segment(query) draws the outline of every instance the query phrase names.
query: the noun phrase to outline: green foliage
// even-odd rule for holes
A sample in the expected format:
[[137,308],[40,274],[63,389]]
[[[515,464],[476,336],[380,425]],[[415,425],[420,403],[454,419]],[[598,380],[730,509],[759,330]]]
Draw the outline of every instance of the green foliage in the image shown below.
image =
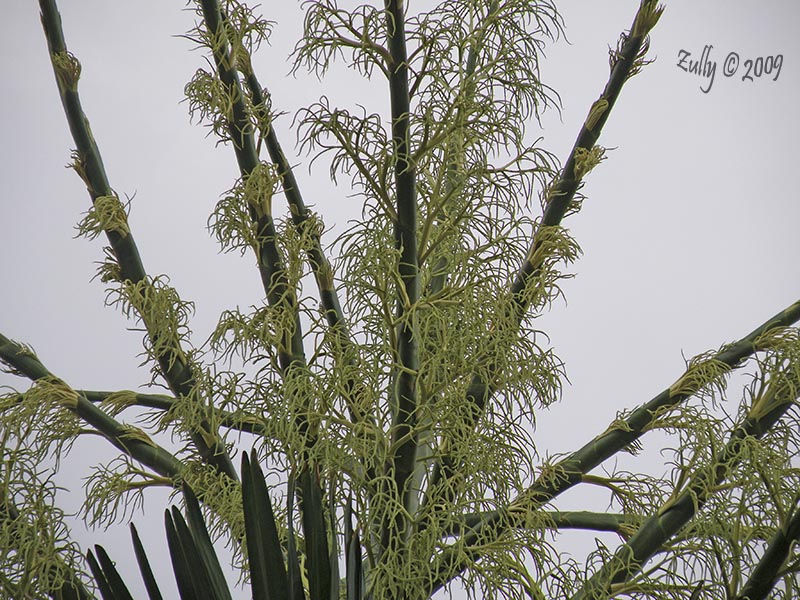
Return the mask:
[[[324,510],[307,477],[300,475],[305,480],[302,491],[306,555],[305,579],[295,578],[295,572],[299,573],[299,560],[291,524],[292,510],[287,511],[288,524],[286,544],[282,543],[265,479],[254,450],[249,455],[243,452],[241,470],[243,491],[241,507],[245,520],[245,533],[248,556],[248,567],[253,598],[257,600],[283,599],[288,600],[323,600],[339,598],[339,581],[330,574],[337,571],[338,552],[326,553],[328,532],[324,519]],[[181,599],[186,600],[201,598],[212,600],[231,600],[231,593],[223,573],[198,500],[191,488],[184,483],[182,490],[186,505],[186,517],[174,506],[164,513],[169,550]],[[95,553],[89,551],[87,557],[92,573],[104,600],[128,599],[132,597],[128,588],[103,547],[95,546]],[[152,573],[151,563],[133,525],[130,526],[138,564],[151,600],[162,599],[162,593]],[[353,555],[347,559],[343,590],[348,600],[364,599],[362,562]],[[345,532],[351,544],[358,541],[350,523]],[[346,516],[349,523],[350,512]]]
[[47,473],[39,467],[37,452],[25,447],[15,447],[6,437],[3,441],[1,493],[4,501],[0,505],[0,549],[0,587],[5,597],[40,599],[71,592],[76,595],[64,597],[88,597],[85,587],[74,575],[81,570],[81,551],[71,540],[64,513],[55,506],[56,487]]
[[[105,234],[109,244],[97,276],[108,286],[107,304],[117,307],[144,332],[144,362],[168,395],[76,390],[47,370],[31,350],[0,335],[0,358],[10,371],[35,381],[28,390],[0,396],[3,463],[0,547],[12,549],[1,562],[0,591],[20,597],[87,597],[79,552],[68,538],[49,477],[35,467],[45,458],[66,456],[72,442],[82,434],[102,435],[121,452],[110,464],[97,466],[87,482],[83,518],[91,524],[109,525],[128,516],[151,486],[182,490],[185,512],[174,506],[164,514],[168,544],[181,597],[231,597],[213,543],[227,541],[256,598],[423,599],[458,580],[474,596],[490,598],[733,598],[744,593],[789,597],[797,588],[798,472],[791,459],[799,450],[795,404],[800,384],[800,335],[791,326],[800,316],[797,302],[740,340],[688,361],[685,373],[647,404],[621,414],[603,433],[566,457],[541,457],[532,434],[537,411],[560,399],[566,372],[535,321],[561,294],[560,286],[581,250],[562,221],[581,210],[583,178],[606,158],[598,139],[624,84],[648,63],[649,34],[664,10],[652,0],[643,0],[632,24],[611,53],[609,81],[591,107],[564,167],[529,132],[544,110],[558,106],[558,95],[540,80],[539,63],[544,45],[562,35],[562,19],[550,0],[447,0],[406,10],[401,1],[343,9],[333,0],[307,1],[304,35],[294,50],[294,69],[324,77],[337,59],[365,78],[387,80],[390,112],[337,106],[326,96],[297,111],[294,122],[301,150],[328,166],[332,183],[346,185],[362,200],[362,218],[324,247],[322,218],[306,207],[296,177],[276,137],[270,94],[257,80],[251,56],[269,36],[271,24],[238,0],[193,2],[197,23],[185,37],[207,53],[208,62],[185,87],[190,114],[235,153],[240,176],[213,209],[208,226],[223,251],[255,254],[264,302],[225,310],[205,346],[192,347],[189,328],[194,304],[181,298],[166,276],[147,274],[130,229],[125,206],[110,186],[77,93],[81,64],[67,50],[54,0],[39,0],[59,92],[76,144],[72,166],[86,185],[93,203],[77,230],[88,239]],[[621,451],[640,452],[643,434],[657,430],[677,439],[662,477],[613,469],[600,476],[590,472]],[[570,527],[619,533],[617,549],[599,544],[583,563],[563,556],[550,535]],[[555,511],[557,496],[577,485],[599,485],[611,495],[608,513]],[[98,546],[87,562],[104,599],[130,595],[107,552]],[[747,363],[753,376],[735,415],[720,410],[731,372]],[[143,545],[133,528],[134,550],[151,599],[160,597]],[[231,462],[238,443],[255,446],[237,473]],[[142,409],[141,428],[121,420],[132,407]],[[283,193],[290,214],[275,215],[273,199]],[[181,442],[174,455],[160,444],[169,433]]]

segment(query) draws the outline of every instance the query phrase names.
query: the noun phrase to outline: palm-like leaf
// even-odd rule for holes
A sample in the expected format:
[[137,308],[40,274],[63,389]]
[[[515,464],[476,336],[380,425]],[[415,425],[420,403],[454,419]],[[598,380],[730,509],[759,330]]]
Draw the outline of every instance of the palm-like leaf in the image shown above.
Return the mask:
[[97,557],[90,550],[87,554],[88,563],[102,596],[104,600],[133,600],[133,597],[125,585],[113,562],[110,558],[105,550],[102,546],[96,545],[95,549]]
[[242,494],[252,591],[254,600],[275,600],[281,598],[290,598],[287,575],[273,511],[263,474],[257,462],[255,451],[253,451],[251,460],[244,452],[242,456]]
[[148,559],[136,529],[132,522],[130,525],[132,539],[137,560],[145,585],[150,600],[163,600],[163,599],[154,576]]
[[[294,535],[294,484],[291,478],[288,492],[287,528],[288,536],[286,544],[282,544],[264,474],[257,461],[256,452],[242,454],[242,507],[245,524],[245,539],[249,560],[251,590],[254,600],[306,600],[306,595]],[[210,536],[197,497],[190,487],[183,484],[186,518],[175,506],[165,511],[165,528],[174,573],[181,599],[231,600],[231,594]],[[339,553],[329,551],[325,512],[318,487],[307,472],[301,478],[302,502],[300,506],[300,518],[305,534],[305,577],[310,600],[338,598],[338,565],[333,566]],[[90,568],[104,600],[133,600],[132,596],[105,550],[96,545],[97,558],[90,550],[88,557]],[[348,504],[345,543],[347,562],[345,586],[348,600],[360,600],[365,594],[360,540],[352,525],[352,509]],[[161,600],[163,596],[154,577],[145,551],[135,527],[131,525],[134,549],[150,600]]]

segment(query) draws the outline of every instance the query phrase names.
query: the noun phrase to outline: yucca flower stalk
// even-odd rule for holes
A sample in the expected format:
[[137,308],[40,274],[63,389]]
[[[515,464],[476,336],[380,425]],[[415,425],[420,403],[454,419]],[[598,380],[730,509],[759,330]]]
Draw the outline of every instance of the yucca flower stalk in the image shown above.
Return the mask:
[[[226,541],[253,599],[421,600],[457,585],[483,598],[789,598],[797,591],[798,490],[796,400],[800,391],[800,300],[737,341],[693,358],[667,389],[618,418],[572,454],[549,458],[538,451],[533,432],[536,412],[560,399],[566,370],[536,321],[561,294],[560,284],[581,252],[566,223],[580,217],[585,177],[607,157],[601,134],[627,84],[650,63],[650,36],[665,8],[644,0],[609,56],[610,72],[563,163],[530,137],[544,111],[558,106],[558,95],[540,80],[543,46],[561,36],[563,24],[553,0],[444,0],[438,4],[395,0],[343,8],[334,0],[305,2],[304,35],[293,52],[294,68],[323,77],[338,59],[387,92],[386,106],[378,113],[359,105],[337,107],[326,96],[294,113],[300,150],[329,166],[332,184],[345,186],[360,199],[363,217],[333,239],[303,193],[303,179],[278,138],[270,90],[256,73],[254,55],[269,37],[273,23],[239,0],[191,1],[196,24],[183,37],[205,53],[206,61],[184,87],[189,111],[235,157],[237,176],[209,217],[209,228],[223,250],[254,257],[263,300],[255,306],[224,310],[206,344],[193,346],[189,322],[195,304],[182,298],[166,276],[147,272],[128,220],[129,209],[111,185],[79,95],[81,63],[68,49],[55,0],[39,0],[42,22],[58,90],[74,144],[71,165],[86,186],[91,203],[78,228],[81,236],[108,240],[98,277],[108,287],[107,304],[118,307],[144,333],[145,361],[164,393],[75,389],[29,348],[0,334],[0,362],[32,385],[0,395],[0,549],[0,593],[15,598],[134,598],[108,551],[99,544],[85,554],[70,540],[47,461],[55,457],[55,471],[80,436],[100,435],[120,453],[115,463],[98,465],[88,481],[83,516],[92,525],[119,522],[150,488],[167,487],[178,501],[163,515],[167,544],[180,598],[232,598],[236,594],[216,552]],[[637,453],[654,430],[678,439],[668,476],[626,473],[606,465],[621,452]],[[567,529],[616,532],[621,542],[613,549],[600,544],[582,563],[564,557],[552,537]],[[579,486],[601,487],[610,493],[609,510],[562,510],[560,495]],[[154,548],[146,548],[132,523],[132,547],[149,599],[166,598],[154,570]],[[720,415],[715,404],[728,396],[729,374],[747,365],[751,377],[736,415]],[[133,514],[140,530],[149,515]]]

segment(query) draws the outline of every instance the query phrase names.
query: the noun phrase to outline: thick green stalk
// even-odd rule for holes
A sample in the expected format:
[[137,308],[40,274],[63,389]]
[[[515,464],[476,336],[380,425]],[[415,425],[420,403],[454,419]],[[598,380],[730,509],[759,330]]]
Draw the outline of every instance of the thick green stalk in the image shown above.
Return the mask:
[[[97,404],[103,402],[116,395],[124,402],[124,407],[133,406],[156,409],[163,411],[171,410],[177,400],[173,397],[161,394],[142,394],[129,391],[116,392],[89,390],[76,390],[78,394],[84,397],[90,402]],[[256,417],[240,416],[230,412],[214,408],[212,412],[221,427],[254,434],[266,437],[270,435],[268,429]],[[19,393],[18,401],[22,400],[24,395]]]
[[[281,343],[277,349],[280,365],[284,373],[293,366],[305,365],[302,331],[295,293],[291,290],[289,281],[277,243],[277,234],[271,208],[271,198],[258,198],[260,209],[251,202],[249,207],[250,215],[256,227],[258,246],[256,250],[259,272],[268,302],[272,306],[285,306],[292,314],[293,324],[285,343]],[[246,181],[260,163],[241,84],[231,56],[219,2],[215,0],[202,0],[200,4],[212,45],[211,49],[219,78],[225,87],[230,98],[231,114],[227,115],[229,136],[233,146],[242,180]]]
[[[528,298],[524,292],[531,281],[540,275],[545,258],[540,249],[542,228],[560,225],[570,206],[581,182],[580,171],[576,171],[577,157],[590,152],[595,145],[625,82],[641,67],[644,52],[647,48],[647,36],[662,12],[655,0],[643,0],[632,26],[616,56],[608,81],[599,99],[593,105],[581,129],[571,152],[549,196],[539,228],[534,234],[527,256],[510,287],[510,296],[517,321],[521,322],[528,308]],[[499,376],[485,378],[475,373],[467,390],[465,400],[472,408],[472,426],[475,426],[484,413],[487,403],[498,390]],[[447,453],[434,465],[428,494],[436,494],[443,481],[457,473],[458,463]],[[498,367],[490,365],[489,371],[493,373]]]
[[[89,126],[89,122],[82,108],[77,88],[81,65],[68,52],[64,39],[60,16],[55,0],[40,0],[41,18],[56,77],[59,92],[73,139],[76,145],[81,171],[93,203],[99,198],[115,195],[107,178],[100,153]],[[147,276],[132,234],[128,231],[107,229],[106,234],[120,269],[121,279],[135,284],[144,280]],[[191,396],[195,385],[192,369],[177,341],[175,346],[166,348],[157,358],[162,373],[173,392],[179,396]],[[235,480],[239,479],[223,443],[219,440],[206,421],[200,423],[206,434],[194,432],[191,437],[203,460]],[[159,347],[148,323],[144,320],[154,347]]]
[[779,576],[779,572],[783,567],[790,552],[800,538],[800,507],[795,506],[795,513],[788,522],[777,530],[769,542],[764,553],[747,580],[735,600],[764,600],[777,582]]
[[[173,407],[176,399],[170,396],[159,394],[143,394],[131,392],[117,392],[86,390],[77,390],[79,394],[87,398],[90,402],[97,403],[103,402],[113,395],[123,395],[130,398],[131,405],[166,411]],[[268,431],[260,421],[239,416],[231,412],[213,408],[212,413],[220,426],[236,430],[260,435],[265,437],[269,435]]]
[[[288,338],[278,344],[277,350],[280,367],[284,380],[295,375],[294,369],[305,369],[306,365],[300,316],[295,291],[291,287],[277,243],[277,234],[272,214],[271,197],[258,199],[257,207],[249,200],[250,215],[256,227],[258,246],[256,250],[259,270],[268,302],[272,307],[283,307],[290,312],[292,319],[291,331],[285,332]],[[230,96],[232,111],[228,116],[228,129],[243,182],[247,181],[260,162],[254,140],[251,121],[246,108],[243,90],[230,53],[229,40],[225,32],[222,12],[218,0],[201,0],[202,13],[212,44],[212,51],[218,75]],[[305,494],[301,502],[304,530],[307,540],[326,540],[324,513],[314,510],[309,498],[323,498],[323,490],[314,464],[306,453],[305,462],[298,476]],[[306,436],[305,443],[307,450],[314,446],[316,437],[314,432],[309,432],[308,417],[299,410],[295,421],[301,433]],[[307,556],[315,560],[320,547],[309,547]]]
[[613,557],[585,583],[581,590],[574,596],[572,600],[597,600],[608,597],[613,585],[623,583],[638,572],[649,559],[663,548],[664,543],[681,530],[705,504],[712,493],[726,478],[728,474],[741,460],[740,448],[744,439],[750,437],[759,439],[783,416],[796,398],[796,386],[791,386],[794,397],[782,397],[776,400],[776,406],[764,414],[752,414],[733,430],[719,459],[694,475],[685,490],[676,498],[668,500],[656,514],[649,518],[635,534],[619,548]]
[[[349,348],[353,345],[350,333],[334,284],[332,268],[323,250],[319,233],[315,231],[311,233],[312,244],[308,250],[309,263],[315,278],[327,321],[342,345]],[[282,148],[272,123],[262,132],[267,150],[271,160],[276,166],[282,181],[282,188],[288,202],[293,223],[299,231],[303,231],[310,223],[311,212],[306,206],[293,170]],[[255,74],[251,71],[247,74],[246,81],[254,105],[265,110],[267,105],[263,90]]]
[[[117,421],[98,408],[83,396],[73,391],[70,399],[72,403],[64,405],[92,426],[122,452],[137,460],[162,476],[178,481],[183,470],[183,464],[169,452],[148,438],[143,438],[134,434],[131,428]],[[12,367],[15,371],[34,381],[45,379],[59,381],[36,357],[19,345],[0,334],[0,361]]]
[[[627,537],[632,531],[641,525],[642,517],[635,515],[608,513],[601,513],[586,511],[546,511],[542,513],[546,528],[554,530],[576,529],[613,532]],[[488,519],[496,518],[496,510],[478,513],[470,513],[463,516],[463,522],[459,523],[448,528],[443,534],[448,537],[462,535],[479,526]],[[524,519],[518,524],[512,522],[511,527],[524,527]]]
[[[387,67],[390,97],[394,154],[394,175],[397,218],[394,224],[395,247],[399,254],[399,278],[396,303],[397,331],[396,364],[392,392],[395,410],[392,438],[393,456],[392,465],[395,492],[402,498],[403,507],[408,507],[414,493],[407,484],[414,470],[417,450],[417,381],[419,366],[419,353],[414,312],[420,296],[417,233],[416,169],[411,160],[409,78],[404,19],[405,6],[403,0],[386,0],[385,7],[388,47],[391,58]],[[388,534],[392,544],[401,543],[407,537],[408,519],[399,510],[394,522],[384,535]]]
[[[167,411],[174,406],[175,398],[167,395],[157,394],[143,394],[131,392],[131,405]],[[119,392],[100,391],[90,390],[77,390],[79,394],[83,395],[89,401],[95,403],[101,403],[105,401],[113,395],[121,393]],[[129,392],[121,392],[126,394]]]
[[[345,318],[334,283],[332,267],[323,250],[319,233],[312,230],[311,235],[312,243],[308,250],[308,260],[317,285],[321,303],[329,326],[333,332],[342,351],[340,356],[344,356],[348,364],[352,365],[356,363],[358,350],[353,341],[349,326]],[[261,132],[270,158],[277,168],[295,227],[301,232],[312,224],[310,220],[311,214],[304,201],[291,165],[283,151],[274,128],[271,123]],[[370,418],[364,414],[358,399],[363,384],[350,376],[344,386],[344,397],[354,424]],[[268,110],[265,92],[251,69],[247,74],[246,81],[254,105],[264,111]]]
[[[663,9],[657,6],[657,0],[642,0],[631,28],[612,60],[613,67],[606,85],[598,100],[593,104],[556,183],[549,193],[539,229],[560,225],[574,199],[585,171],[579,164],[580,159],[593,149],[626,81],[644,65],[643,57],[649,45],[647,36],[659,19]],[[526,260],[520,268],[511,287],[518,318],[522,318],[528,307],[524,292],[528,283],[540,273],[542,262],[539,258],[540,239],[535,233]]]
[[[556,473],[557,477],[540,478],[513,503],[523,505],[529,510],[536,510],[581,481],[583,476],[606,460],[642,437],[658,414],[677,406],[697,391],[697,384],[692,385],[691,378],[682,377],[679,381],[683,384],[671,386],[644,405],[635,410],[620,424],[610,427],[585,445],[548,469],[548,473]],[[477,558],[480,546],[488,540],[495,539],[504,534],[512,520],[510,509],[496,512],[452,547],[444,550],[439,559],[438,576],[431,590],[431,594],[439,589],[450,579],[467,567],[469,561]],[[764,334],[776,328],[787,327],[800,320],[800,299],[738,341],[727,346],[709,360],[731,369],[736,368],[748,357],[760,349],[757,342]]]

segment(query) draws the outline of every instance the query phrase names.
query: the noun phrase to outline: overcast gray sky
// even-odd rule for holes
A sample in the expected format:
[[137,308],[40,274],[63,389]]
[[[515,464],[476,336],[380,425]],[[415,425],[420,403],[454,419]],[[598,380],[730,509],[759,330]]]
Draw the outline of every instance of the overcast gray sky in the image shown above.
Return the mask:
[[[800,296],[796,147],[800,126],[797,114],[800,8],[792,1],[747,2],[671,0],[652,36],[653,63],[626,85],[599,142],[613,149],[605,162],[587,177],[585,209],[566,223],[585,251],[564,288],[569,304],[559,303],[542,322],[571,376],[561,405],[539,415],[538,439],[541,452],[568,452],[603,430],[618,411],[647,401],[682,373],[683,359],[740,337]],[[208,213],[237,175],[233,153],[190,124],[181,89],[204,59],[177,35],[190,28],[193,17],[180,2],[86,0],[60,3],[68,47],[83,62],[80,93],[114,189],[134,197],[130,223],[149,273],[167,273],[184,298],[196,301],[195,342],[204,341],[222,309],[259,302],[261,289],[251,256],[221,255],[205,230]],[[47,367],[78,389],[135,389],[149,377],[137,368],[140,338],[118,312],[103,308],[104,284],[92,281],[103,243],[74,240],[74,226],[90,202],[82,182],[66,166],[72,144],[58,97],[34,0],[8,2],[0,28],[5,50],[0,55],[0,132],[0,231],[4,248],[0,260],[0,332],[34,347]],[[607,49],[631,23],[638,0],[576,0],[561,3],[568,39],[548,48],[542,78],[562,95],[563,112],[545,115],[545,146],[564,159],[592,102],[599,96],[608,74]],[[343,73],[320,83],[310,76],[289,77],[286,57],[300,33],[299,2],[264,2],[262,11],[277,24],[271,47],[264,47],[254,63],[261,80],[273,93],[276,108],[290,112],[324,92],[342,106],[385,99],[383,82],[366,85]],[[296,158],[306,197],[329,226],[342,226],[359,208],[344,186],[332,192],[325,167],[308,175],[308,157]],[[117,559],[131,557],[127,534],[76,531],[85,548],[97,540],[112,545],[118,536]],[[744,80],[747,60],[783,55],[782,72]],[[682,70],[678,63],[699,60],[707,45],[717,70],[709,91],[709,79]],[[163,539],[160,504],[149,503],[153,544]],[[275,125],[287,151],[294,147],[289,115]],[[730,77],[723,76],[724,61],[731,51],[740,55],[739,71]],[[73,460],[94,460],[91,445],[78,444]],[[0,384],[27,385],[3,375]],[[412,10],[430,5],[411,1]]]

